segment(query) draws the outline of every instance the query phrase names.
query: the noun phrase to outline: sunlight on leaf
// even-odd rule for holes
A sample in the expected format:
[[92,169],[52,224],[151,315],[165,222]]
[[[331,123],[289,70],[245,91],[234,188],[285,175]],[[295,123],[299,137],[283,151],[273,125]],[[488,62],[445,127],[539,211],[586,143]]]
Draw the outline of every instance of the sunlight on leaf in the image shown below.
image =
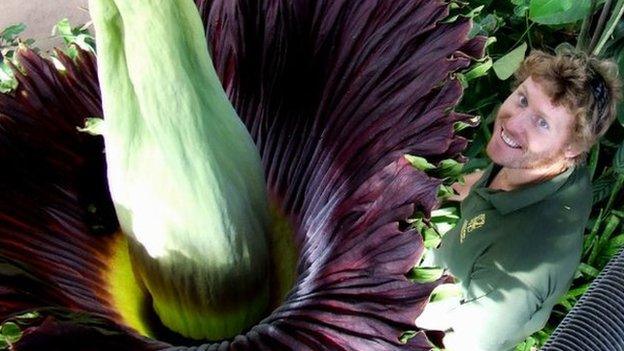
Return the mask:
[[22,23],[17,24],[6,27],[0,34],[0,39],[5,40],[3,41],[11,42],[15,40],[19,34],[20,34],[26,29],[26,25]]
[[502,80],[505,80],[512,76],[514,72],[518,69],[525,56],[527,48],[526,42],[523,42],[520,46],[505,55],[493,63],[493,68],[498,78]]
[[529,18],[533,21],[542,24],[564,24],[578,21],[586,17],[590,10],[591,4],[591,0],[532,0],[529,9]]

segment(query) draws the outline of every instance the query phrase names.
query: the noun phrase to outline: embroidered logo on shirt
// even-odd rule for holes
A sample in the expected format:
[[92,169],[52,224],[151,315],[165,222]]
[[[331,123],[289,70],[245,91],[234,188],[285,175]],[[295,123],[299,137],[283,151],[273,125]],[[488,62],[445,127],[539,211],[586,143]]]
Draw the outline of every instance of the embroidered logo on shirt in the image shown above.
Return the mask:
[[464,239],[465,239],[466,235],[477,229],[481,228],[485,223],[486,218],[484,214],[480,214],[468,221],[464,220],[460,233],[460,243],[463,243]]

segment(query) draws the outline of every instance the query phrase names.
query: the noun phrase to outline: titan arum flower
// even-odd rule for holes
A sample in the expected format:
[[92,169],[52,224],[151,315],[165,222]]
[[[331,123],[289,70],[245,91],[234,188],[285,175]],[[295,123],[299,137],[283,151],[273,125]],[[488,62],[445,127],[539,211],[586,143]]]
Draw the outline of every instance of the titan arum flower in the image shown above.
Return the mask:
[[436,204],[436,193],[441,181],[411,167],[403,155],[414,154],[434,162],[459,157],[467,141],[454,134],[454,124],[469,117],[452,111],[463,91],[453,73],[468,66],[472,58],[482,56],[484,38],[468,39],[469,20],[447,21],[448,3],[430,0],[324,1],[178,0],[90,0],[90,9],[95,25],[98,56],[80,50],[75,61],[58,52],[64,70],[24,47],[18,51],[17,91],[0,97],[0,282],[0,322],[17,321],[27,312],[36,311],[38,316],[23,324],[24,336],[12,346],[18,350],[58,349],[149,350],[200,345],[199,350],[423,350],[432,346],[422,331],[404,343],[399,338],[404,331],[415,329],[414,322],[437,283],[414,284],[405,277],[422,254],[422,239],[404,220],[418,211],[427,216]]

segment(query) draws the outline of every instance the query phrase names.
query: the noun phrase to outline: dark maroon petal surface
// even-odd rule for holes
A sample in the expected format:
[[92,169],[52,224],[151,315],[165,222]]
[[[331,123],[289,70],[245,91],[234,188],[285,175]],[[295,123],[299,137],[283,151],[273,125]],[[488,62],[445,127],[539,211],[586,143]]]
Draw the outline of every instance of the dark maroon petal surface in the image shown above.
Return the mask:
[[[253,136],[265,166],[269,195],[291,221],[300,253],[297,282],[283,304],[257,326],[230,341],[193,348],[200,350],[426,350],[431,346],[422,332],[403,345],[398,340],[403,331],[411,329],[435,284],[412,284],[404,276],[419,259],[423,245],[419,234],[407,229],[404,221],[417,210],[427,215],[436,204],[436,192],[440,181],[413,169],[402,156],[407,153],[427,157],[431,162],[458,157],[467,142],[454,134],[453,124],[468,117],[451,111],[461,97],[462,89],[451,73],[469,65],[471,57],[482,55],[484,39],[466,39],[470,26],[466,19],[443,25],[448,5],[437,0],[296,0],[290,1],[198,0],[215,66],[233,104]],[[52,305],[83,311],[110,321],[99,329],[78,320],[47,319],[44,324],[29,330],[22,341],[25,350],[42,344],[67,345],[88,336],[94,350],[121,349],[127,330],[113,322],[117,316],[108,304],[100,274],[116,224],[107,193],[101,140],[75,131],[85,117],[101,115],[95,68],[92,58],[84,54],[75,66],[65,58],[67,73],[58,75],[49,63],[29,52],[21,54],[27,74],[19,76],[20,88],[13,96],[0,96],[0,162],[11,167],[2,176],[0,187],[10,195],[0,199],[0,255],[15,274],[0,284],[0,320],[25,308]],[[127,334],[126,350],[158,348],[164,346]],[[116,331],[110,336],[101,330]]]
[[213,60],[226,90],[257,144],[265,166],[270,196],[291,219],[300,251],[297,283],[281,307],[247,334],[220,346],[226,349],[244,349],[379,350],[414,350],[431,348],[422,333],[404,345],[398,341],[403,330],[414,329],[414,322],[435,284],[418,285],[408,282],[404,275],[414,266],[421,254],[422,244],[419,234],[402,229],[401,222],[417,211],[428,214],[435,205],[439,181],[411,168],[402,156],[407,153],[426,157],[433,162],[448,158],[458,158],[467,141],[454,135],[453,124],[468,117],[451,111],[461,97],[462,89],[451,73],[469,65],[471,58],[483,55],[484,38],[468,39],[469,21],[441,24],[448,13],[447,5],[440,1],[245,1],[197,1],[205,23]]
[[106,304],[106,291],[97,288],[103,285],[102,277],[103,261],[108,255],[109,236],[92,234],[99,228],[104,229],[106,219],[114,223],[114,217],[104,218],[107,208],[98,206],[108,197],[104,175],[102,140],[78,131],[76,127],[83,125],[85,117],[101,115],[94,57],[83,52],[76,63],[64,56],[60,57],[68,71],[60,74],[51,62],[43,59],[32,51],[23,49],[18,51],[19,62],[27,74],[15,73],[20,87],[10,95],[0,94],[0,162],[4,170],[0,173],[0,257],[6,260],[5,266],[21,272],[17,275],[8,273],[6,269],[0,281],[0,321],[23,306],[59,305],[105,315],[116,315]]
[[[59,52],[60,60],[66,69],[60,73],[49,60],[45,60],[30,50],[20,49],[17,57],[25,74],[15,71],[19,86],[12,94],[0,94],[0,160],[3,170],[0,174],[0,297],[0,323],[27,311],[40,311],[43,316],[49,314],[40,309],[54,307],[72,311],[83,311],[102,318],[120,318],[112,307],[103,273],[106,268],[117,225],[107,189],[102,139],[78,131],[77,126],[83,126],[85,117],[102,116],[94,55],[81,51],[75,62]],[[56,321],[50,316],[43,325],[37,326],[38,320],[32,320],[34,327],[26,330],[19,348],[40,350],[43,344],[49,350],[59,349],[53,340],[62,340],[57,336],[72,330],[66,321]],[[88,333],[72,333],[64,349],[82,339],[87,340]],[[125,327],[116,326],[127,339],[139,339]],[[52,325],[64,326],[52,333]],[[86,328],[76,326],[75,331]]]
[[[58,71],[52,62],[27,49],[20,49],[17,54],[22,71],[15,69],[19,88],[10,94],[0,94],[0,162],[4,170],[0,173],[0,302],[0,323],[9,320],[26,311],[39,311],[43,319],[33,320],[15,349],[40,350],[44,344],[47,350],[117,349],[111,345],[128,345],[129,349],[163,347],[167,344],[146,340],[114,322],[120,317],[112,306],[104,273],[108,267],[112,246],[119,232],[106,181],[103,139],[78,131],[77,127],[84,126],[86,117],[102,117],[100,96],[94,55],[78,49],[79,54],[75,61],[61,53],[57,53],[65,71]],[[49,309],[57,311],[80,311],[89,314],[88,318],[61,318]],[[90,321],[94,319],[104,320],[96,327]]]
[[94,318],[88,315],[70,314],[61,319],[49,316],[43,320],[41,324],[26,331],[20,340],[17,349],[21,351],[71,351],[126,350],[135,350],[154,351],[166,348],[167,344],[142,339],[110,320]]

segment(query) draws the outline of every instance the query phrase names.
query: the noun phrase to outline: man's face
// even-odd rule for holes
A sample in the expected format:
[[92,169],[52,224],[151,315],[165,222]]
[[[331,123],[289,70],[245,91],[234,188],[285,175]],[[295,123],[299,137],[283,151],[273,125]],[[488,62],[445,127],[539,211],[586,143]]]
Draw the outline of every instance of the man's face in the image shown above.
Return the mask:
[[487,154],[493,162],[507,168],[522,169],[534,169],[557,164],[565,161],[577,155],[570,146],[574,117],[565,106],[555,106],[542,88],[541,84],[529,77],[506,99],[497,114],[492,136],[487,146]]

